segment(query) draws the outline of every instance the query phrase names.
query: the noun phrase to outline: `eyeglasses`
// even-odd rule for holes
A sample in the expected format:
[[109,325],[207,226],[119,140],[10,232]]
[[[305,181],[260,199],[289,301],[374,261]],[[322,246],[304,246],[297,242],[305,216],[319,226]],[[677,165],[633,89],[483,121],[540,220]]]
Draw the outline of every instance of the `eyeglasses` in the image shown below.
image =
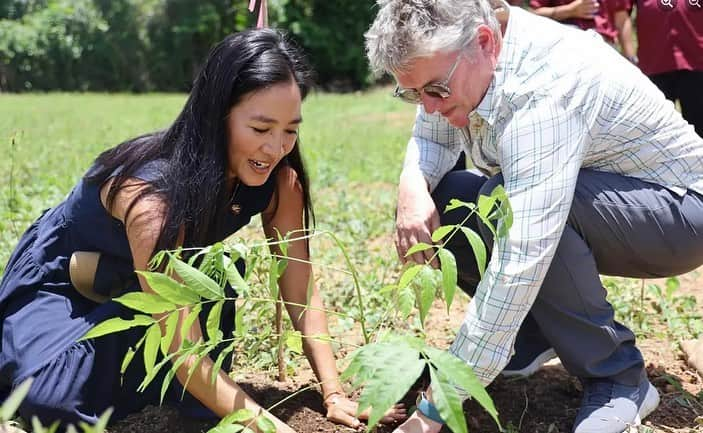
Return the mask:
[[456,69],[463,54],[460,53],[449,71],[446,78],[442,81],[434,82],[430,82],[418,90],[413,88],[402,88],[397,85],[393,93],[393,97],[397,97],[406,102],[413,104],[420,104],[422,101],[422,93],[424,93],[431,98],[446,99],[451,95],[451,90],[449,87],[449,83],[453,74]]

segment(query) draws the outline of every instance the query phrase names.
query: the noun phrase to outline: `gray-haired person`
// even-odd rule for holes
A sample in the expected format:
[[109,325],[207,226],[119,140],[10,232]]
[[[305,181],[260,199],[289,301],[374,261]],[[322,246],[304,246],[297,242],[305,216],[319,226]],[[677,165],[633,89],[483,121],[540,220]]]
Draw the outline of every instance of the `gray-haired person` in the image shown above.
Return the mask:
[[[457,239],[449,245],[457,257],[461,287],[474,294],[451,351],[470,365],[485,385],[500,373],[528,375],[556,353],[567,370],[582,381],[584,394],[573,432],[621,432],[655,410],[660,395],[647,379],[643,358],[629,329],[616,321],[598,274],[638,277],[659,277],[683,273],[703,264],[703,141],[646,76],[593,33],[578,31],[503,3],[484,0],[379,0],[379,12],[366,37],[368,56],[374,70],[391,72],[399,83],[394,96],[419,106],[399,185],[396,247],[401,258],[414,242],[431,242],[430,233],[440,225],[463,220],[459,210],[439,214],[451,197],[471,201],[502,183],[513,209],[514,222],[506,236],[492,241],[486,228],[470,220],[492,250],[487,270],[481,279],[469,244]],[[397,429],[401,432],[437,432],[442,422],[429,397],[417,406],[421,409]],[[451,170],[463,149],[479,171]],[[429,254],[417,253],[410,258],[418,263],[429,259]]]

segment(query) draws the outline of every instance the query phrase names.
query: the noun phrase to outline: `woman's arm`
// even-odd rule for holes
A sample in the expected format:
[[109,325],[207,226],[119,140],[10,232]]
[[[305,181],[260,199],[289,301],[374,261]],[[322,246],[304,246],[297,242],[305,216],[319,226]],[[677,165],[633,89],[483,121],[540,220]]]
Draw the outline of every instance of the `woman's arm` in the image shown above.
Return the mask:
[[[319,292],[313,283],[311,286],[312,268],[309,262],[307,243],[304,239],[288,243],[287,255],[298,260],[289,260],[286,269],[279,281],[280,290],[294,327],[305,336],[329,335],[327,319]],[[294,170],[286,166],[278,172],[276,193],[269,208],[263,215],[265,236],[269,239],[277,239],[279,232],[283,235],[293,232],[292,237],[303,236],[303,192]],[[321,383],[323,398],[343,392],[338,376],[335,359],[329,342],[313,338],[303,338],[303,348],[314,372]],[[310,308],[306,310],[302,307],[294,304],[305,305],[308,301],[308,287],[312,287],[312,293],[309,302]],[[277,246],[271,247],[273,254],[283,254]]]
[[[145,183],[138,180],[128,180],[117,196],[111,214],[124,222],[136,270],[147,270],[153,249],[156,245],[164,218],[166,207],[163,201],[156,197],[150,196],[137,200],[128,216],[124,214]],[[239,409],[249,409],[258,414],[264,410],[238,386],[224,371],[220,370],[214,383],[210,380],[214,363],[209,357],[205,357],[198,366],[188,383],[187,390],[195,397],[218,416],[223,417]],[[174,352],[180,347],[186,338],[190,341],[196,342],[202,339],[202,330],[197,320],[186,336],[180,334],[182,323],[189,314],[190,309],[183,309],[180,313],[177,331],[169,351]],[[197,360],[194,355],[180,366],[176,376],[182,385],[187,381],[188,371]],[[269,419],[275,423],[278,432],[294,433],[294,430],[272,415],[264,412]],[[143,277],[139,276],[140,285],[145,292],[153,292]],[[104,204],[108,184],[102,188],[101,198]],[[165,315],[155,315],[155,319],[161,319]],[[165,331],[162,323],[162,334]],[[256,426],[251,426],[256,432]]]
[[551,18],[558,21],[562,21],[574,18],[587,19],[592,19],[598,9],[598,2],[595,0],[575,0],[570,3],[564,5],[552,6],[545,6],[536,8],[532,11],[539,15]]
[[[347,398],[339,380],[335,359],[329,341],[306,337],[329,335],[326,313],[318,289],[312,282],[313,275],[306,240],[297,240],[288,244],[287,255],[297,260],[289,260],[284,273],[279,280],[280,291],[293,325],[303,336],[303,349],[310,364],[322,387],[323,403],[327,410],[327,419],[356,428],[360,423],[356,416],[358,405]],[[303,192],[294,170],[286,166],[278,172],[276,194],[263,217],[265,235],[270,239],[278,239],[278,232],[282,235],[293,232],[291,237],[298,237],[302,235],[303,209]],[[386,413],[381,422],[387,423],[406,419],[406,409],[401,405],[397,405]],[[308,304],[308,290],[310,286],[312,291],[307,309],[300,306]],[[368,410],[359,415],[359,419],[368,419]],[[272,250],[273,254],[281,254],[280,249],[273,245]]]
[[633,27],[629,11],[627,10],[619,10],[613,13],[614,24],[617,30],[618,38],[622,51],[623,56],[624,56],[634,64],[638,64],[638,60],[636,54],[634,46]]

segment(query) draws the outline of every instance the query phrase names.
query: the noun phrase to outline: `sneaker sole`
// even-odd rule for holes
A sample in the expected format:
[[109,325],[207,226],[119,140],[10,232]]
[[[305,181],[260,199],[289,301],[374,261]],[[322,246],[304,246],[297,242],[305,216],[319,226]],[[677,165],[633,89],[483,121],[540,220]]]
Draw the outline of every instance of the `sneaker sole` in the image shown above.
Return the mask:
[[522,369],[518,370],[503,370],[501,373],[502,376],[507,377],[526,377],[530,376],[535,373],[548,361],[557,357],[557,355],[553,348],[550,348],[538,356],[528,365]]
[[657,390],[652,384],[648,382],[648,386],[647,393],[643,402],[639,409],[638,414],[635,420],[635,425],[641,424],[641,421],[653,412],[658,406],[660,402],[660,398],[659,394]]

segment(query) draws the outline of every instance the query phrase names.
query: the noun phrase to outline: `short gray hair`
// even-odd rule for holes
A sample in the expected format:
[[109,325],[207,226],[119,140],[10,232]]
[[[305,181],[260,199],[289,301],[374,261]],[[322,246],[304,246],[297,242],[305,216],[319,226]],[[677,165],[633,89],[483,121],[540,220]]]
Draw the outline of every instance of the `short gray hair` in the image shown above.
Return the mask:
[[379,11],[371,27],[365,34],[367,55],[372,69],[376,75],[385,72],[400,72],[410,64],[413,59],[430,56],[435,53],[457,50],[465,46],[473,37],[479,25],[487,24],[496,34],[500,34],[500,27],[493,10],[494,6],[502,5],[501,0],[377,0]]

